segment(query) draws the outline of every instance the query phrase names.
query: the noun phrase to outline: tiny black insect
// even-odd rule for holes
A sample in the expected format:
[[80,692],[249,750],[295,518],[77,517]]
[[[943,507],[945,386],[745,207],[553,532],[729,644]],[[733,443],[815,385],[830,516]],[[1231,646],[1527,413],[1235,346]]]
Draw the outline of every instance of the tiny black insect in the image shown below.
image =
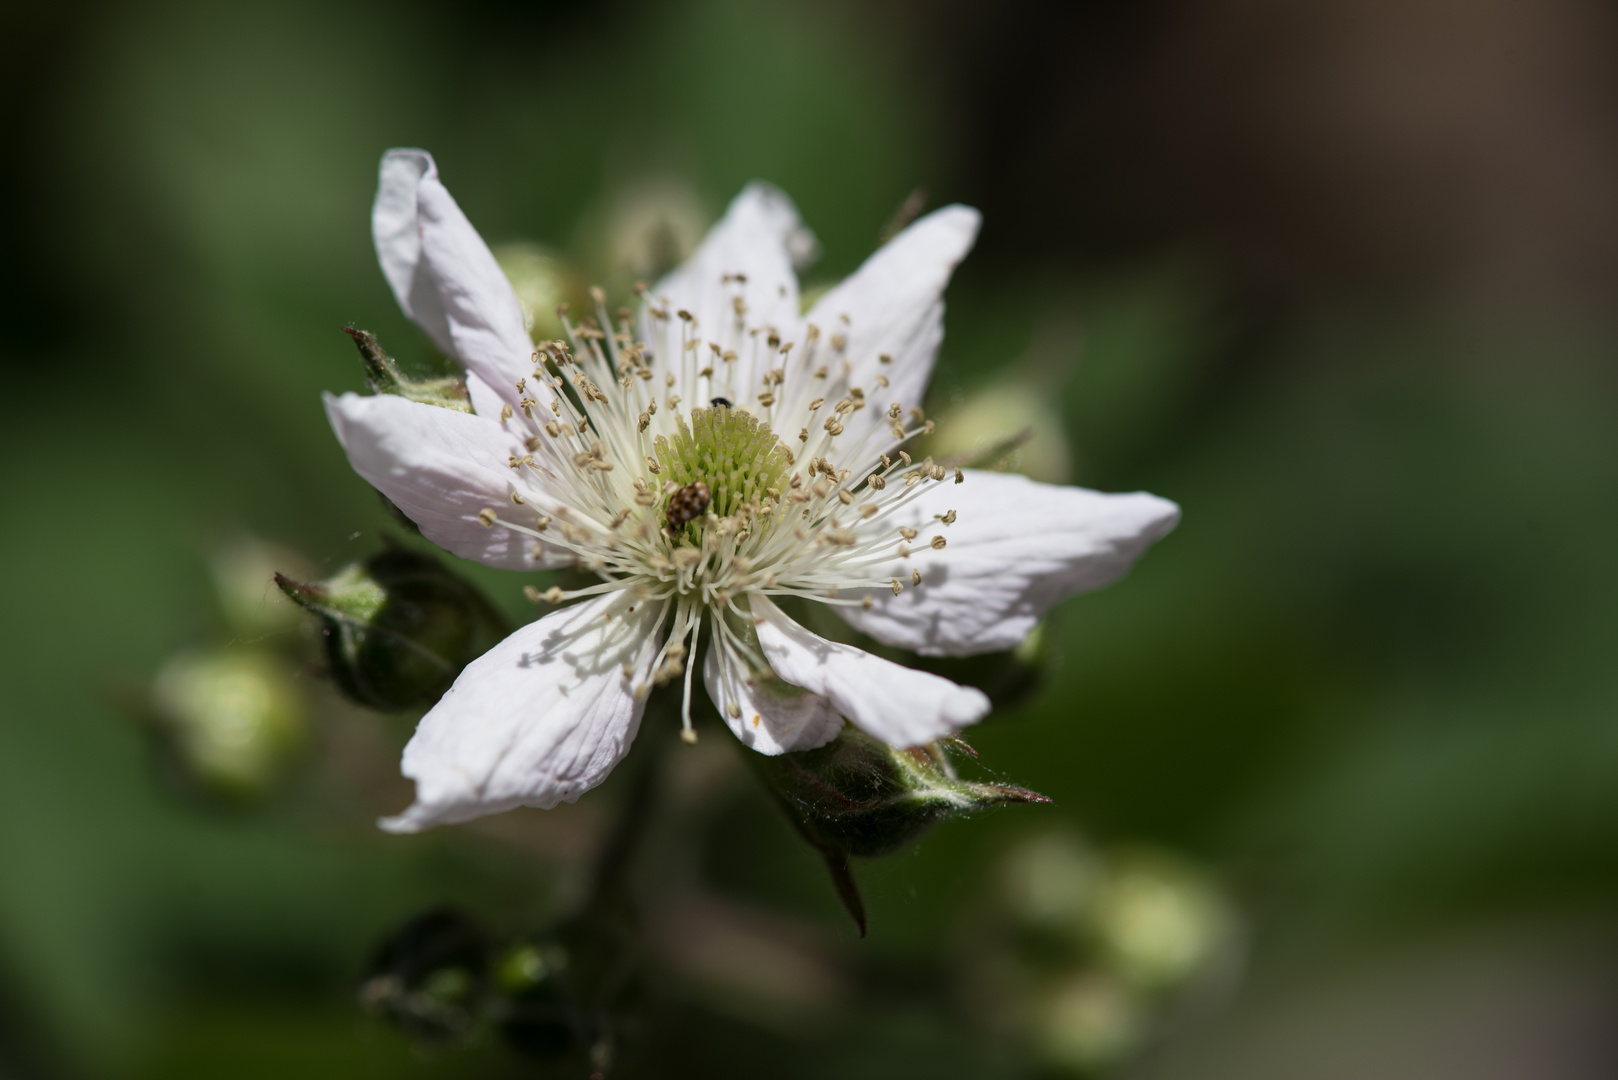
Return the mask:
[[711,399],[711,405],[716,408],[720,407],[731,408],[732,404],[729,400],[723,397],[715,397]]

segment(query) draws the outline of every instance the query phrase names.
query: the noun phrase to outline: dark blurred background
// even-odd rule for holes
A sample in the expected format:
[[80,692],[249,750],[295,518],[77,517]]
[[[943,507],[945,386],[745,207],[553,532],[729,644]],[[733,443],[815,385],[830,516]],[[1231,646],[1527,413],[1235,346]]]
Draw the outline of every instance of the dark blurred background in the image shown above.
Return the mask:
[[[1618,13],[1592,0],[1155,0],[1139,3],[679,0],[667,3],[8,3],[0,7],[0,360],[4,365],[0,739],[0,1077],[529,1076],[535,1066],[490,1035],[428,1049],[361,1011],[354,996],[377,942],[423,908],[453,900],[503,934],[542,924],[572,903],[621,783],[565,808],[395,839],[370,824],[409,796],[394,774],[412,720],[344,709],[311,665],[294,665],[293,694],[314,701],[308,750],[271,795],[225,809],[178,792],[130,704],[185,649],[302,647],[255,571],[258,629],[224,611],[230,552],[255,536],[318,575],[377,550],[388,519],[326,430],[318,393],[363,385],[344,325],[372,328],[406,363],[429,364],[431,347],[397,311],[369,247],[369,206],[382,149],[423,145],[486,238],[619,284],[706,226],[749,178],[772,180],[793,195],[824,249],[808,283],[854,269],[913,190],[983,209],[983,237],[953,285],[934,408],[964,425],[1038,428],[1015,468],[1110,490],[1148,489],[1181,502],[1185,523],[1118,586],[1060,607],[1043,631],[1048,675],[1034,695],[969,735],[991,773],[1056,799],[950,823],[905,853],[856,865],[872,921],[859,941],[817,861],[756,791],[720,731],[671,757],[666,799],[640,863],[651,989],[626,1042],[657,1050],[648,1075],[1596,1078],[1618,1074],[1618,392]],[[1176,933],[1215,943],[1150,996],[1114,966],[1022,979],[1009,924],[1140,858],[1170,895],[1131,924],[1148,953]],[[521,618],[520,580],[466,570]]]

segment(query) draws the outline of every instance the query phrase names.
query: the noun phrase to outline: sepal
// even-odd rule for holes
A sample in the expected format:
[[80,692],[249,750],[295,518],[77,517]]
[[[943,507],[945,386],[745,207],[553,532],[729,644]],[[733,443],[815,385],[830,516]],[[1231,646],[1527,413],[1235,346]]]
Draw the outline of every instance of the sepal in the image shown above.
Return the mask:
[[369,386],[373,393],[396,395],[417,402],[471,413],[473,409],[465,380],[460,378],[412,379],[403,374],[398,365],[381,347],[375,334],[349,327],[344,329],[354,341],[360,354]]

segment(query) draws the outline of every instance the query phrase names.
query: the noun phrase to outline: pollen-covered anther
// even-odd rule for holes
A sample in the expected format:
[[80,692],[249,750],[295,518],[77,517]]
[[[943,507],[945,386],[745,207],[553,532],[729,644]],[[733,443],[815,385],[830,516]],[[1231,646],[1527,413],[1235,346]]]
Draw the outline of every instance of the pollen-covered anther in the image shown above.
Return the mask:
[[885,478],[878,474],[873,474],[868,479],[869,486],[876,490],[881,491],[887,486],[887,482]]
[[912,586],[919,586],[922,582],[922,575],[920,569],[915,569],[912,573]]
[[905,541],[914,541],[918,534],[917,529],[906,527],[900,527],[898,530]]
[[846,489],[839,489],[837,494],[840,502],[845,505],[851,505],[855,500],[854,496]]
[[485,528],[492,528],[498,519],[495,511],[490,508],[484,508],[479,511],[477,515],[479,521]]
[[889,580],[892,593],[896,596],[900,594],[903,590],[903,585],[896,577]]
[[952,509],[941,515],[935,515],[940,522],[947,526],[953,524],[957,519],[957,512]]
[[945,548],[947,542],[945,537],[941,535],[935,535],[930,542],[930,546],[935,550],[940,550]]
[[965,478],[963,470],[957,466],[954,471],[954,481],[957,485],[963,483]]
[[901,418],[903,412],[901,403],[895,402],[890,405],[887,415],[891,418],[897,420]]

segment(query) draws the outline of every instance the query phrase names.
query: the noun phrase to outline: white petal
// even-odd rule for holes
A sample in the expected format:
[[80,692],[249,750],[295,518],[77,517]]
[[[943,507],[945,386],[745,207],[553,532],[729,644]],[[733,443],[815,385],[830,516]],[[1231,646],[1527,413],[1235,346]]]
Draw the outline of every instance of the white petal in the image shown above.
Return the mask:
[[[1073,594],[1101,587],[1123,576],[1147,547],[1173,529],[1180,516],[1177,505],[1147,493],[1107,494],[1080,488],[1038,483],[1020,475],[966,470],[963,485],[948,481],[934,485],[883,527],[908,525],[921,531],[914,555],[881,571],[908,586],[896,597],[888,590],[872,591],[873,608],[839,607],[839,612],[857,628],[883,642],[927,655],[958,656],[1014,648],[1054,604]],[[925,547],[935,534],[947,538],[943,551]],[[959,517],[946,527],[936,517],[954,509]],[[922,585],[908,587],[914,570],[922,572]]]
[[[735,350],[743,357],[735,374],[740,386],[753,387],[758,381],[751,368],[752,343],[739,332],[732,299],[740,294],[746,304],[745,327],[773,326],[790,338],[800,322],[798,284],[793,269],[791,246],[801,244],[802,224],[791,198],[772,186],[755,180],[736,197],[690,258],[656,285],[651,294],[657,300],[667,299],[677,344],[679,321],[672,316],[683,308],[698,318],[697,336]],[[745,277],[744,283],[725,282],[739,274]]]
[[760,643],[771,666],[783,680],[827,698],[844,717],[872,736],[899,748],[927,743],[979,720],[991,710],[988,698],[978,689],[960,686],[941,677],[895,664],[854,647],[822,639],[791,620],[764,596],[750,597]]
[[[741,742],[753,749],[770,756],[822,746],[836,738],[843,727],[842,715],[826,698],[773,678],[747,680],[745,671],[721,662],[719,647],[710,647],[704,669],[704,682],[715,707]],[[737,705],[739,714],[733,717],[728,709],[731,704]]]
[[[493,419],[386,395],[364,396],[352,394],[325,397],[328,418],[354,469],[418,525],[425,537],[456,555],[501,568],[517,570],[547,569],[572,562],[566,553],[545,544],[538,559],[532,553],[534,540],[499,526],[485,527],[478,519],[479,511],[492,507],[502,517],[533,513],[510,503],[515,477],[508,458],[526,453],[520,442]],[[531,487],[524,489],[530,499],[539,498]]]
[[418,727],[404,752],[402,772],[417,783],[415,803],[403,813],[381,823],[390,832],[414,832],[523,806],[551,808],[598,785],[627,752],[638,730],[644,703],[633,695],[634,684],[648,679],[656,651],[654,606],[646,603],[625,615],[626,595],[607,595],[554,613],[519,630],[468,666]]
[[[887,404],[898,401],[908,408],[920,405],[943,337],[944,291],[955,268],[974,244],[981,218],[974,208],[953,204],[929,214],[905,229],[870,257],[858,270],[821,298],[806,318],[818,327],[824,340],[837,333],[844,336],[849,385],[861,387],[876,407],[859,410],[845,419],[844,445],[853,446],[869,427],[883,422]],[[886,376],[890,385],[884,389],[872,386],[877,375]],[[885,354],[892,358],[886,364],[879,358]]]
[[[465,380],[469,398],[475,413],[480,416],[496,420],[500,414],[502,406],[506,404],[497,391],[474,373],[468,370]],[[513,408],[514,415],[522,415]]]
[[[379,171],[379,186],[373,209],[373,235],[381,267],[403,310],[424,329],[445,354],[456,359],[498,393],[501,399],[517,406],[516,380],[532,374],[532,346],[515,293],[490,251],[439,179],[432,155],[417,149],[392,149],[384,154]],[[488,402],[479,404],[473,399],[482,414]]]

